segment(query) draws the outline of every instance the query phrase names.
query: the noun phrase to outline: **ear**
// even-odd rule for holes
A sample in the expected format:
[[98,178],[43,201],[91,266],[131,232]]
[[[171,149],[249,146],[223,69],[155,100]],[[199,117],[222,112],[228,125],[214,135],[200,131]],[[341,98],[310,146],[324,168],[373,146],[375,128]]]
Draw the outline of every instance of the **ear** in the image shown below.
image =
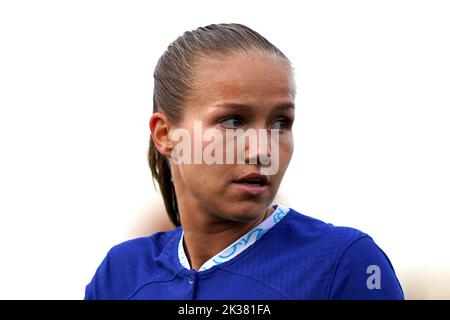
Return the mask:
[[167,118],[163,113],[159,112],[155,112],[151,117],[149,123],[151,133],[154,144],[158,151],[163,155],[170,158],[172,150],[174,146],[173,142],[170,139],[170,132],[171,124]]

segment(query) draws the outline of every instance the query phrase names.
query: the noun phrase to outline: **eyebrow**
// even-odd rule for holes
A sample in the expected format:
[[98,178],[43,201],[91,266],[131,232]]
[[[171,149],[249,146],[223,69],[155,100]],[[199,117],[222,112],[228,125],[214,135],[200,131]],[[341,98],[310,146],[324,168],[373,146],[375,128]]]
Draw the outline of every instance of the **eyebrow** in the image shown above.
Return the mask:
[[[232,103],[224,103],[215,105],[214,106],[221,108],[233,109],[236,110],[236,109],[243,110],[247,110],[251,111],[258,108],[258,106],[248,105],[250,104]],[[295,109],[295,105],[293,103],[289,102],[284,102],[276,105],[275,108],[278,111],[282,111],[290,109]]]

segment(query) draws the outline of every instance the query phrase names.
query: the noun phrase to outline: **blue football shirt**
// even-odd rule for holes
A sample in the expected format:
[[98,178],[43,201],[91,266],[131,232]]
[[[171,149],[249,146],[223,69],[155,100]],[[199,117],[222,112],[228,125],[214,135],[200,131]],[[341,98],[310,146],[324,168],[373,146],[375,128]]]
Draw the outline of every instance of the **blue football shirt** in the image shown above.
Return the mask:
[[[354,228],[335,226],[279,205],[273,214],[260,225],[212,259],[199,271],[192,270],[183,258],[183,253],[180,247],[183,231],[181,227],[149,236],[127,241],[112,248],[98,268],[91,282],[86,286],[85,299],[219,299],[224,300],[243,299],[404,299],[404,295],[390,260],[369,235]],[[239,243],[243,244],[244,249],[239,248]]]

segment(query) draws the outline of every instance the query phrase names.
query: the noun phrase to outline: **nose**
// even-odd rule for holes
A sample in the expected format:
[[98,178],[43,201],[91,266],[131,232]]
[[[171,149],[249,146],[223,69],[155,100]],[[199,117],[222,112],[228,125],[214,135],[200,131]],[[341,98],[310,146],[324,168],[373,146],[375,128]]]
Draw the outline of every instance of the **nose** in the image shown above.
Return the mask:
[[271,163],[271,150],[269,130],[265,129],[258,129],[255,136],[251,136],[250,134],[249,139],[246,139],[245,162],[249,164],[268,165]]

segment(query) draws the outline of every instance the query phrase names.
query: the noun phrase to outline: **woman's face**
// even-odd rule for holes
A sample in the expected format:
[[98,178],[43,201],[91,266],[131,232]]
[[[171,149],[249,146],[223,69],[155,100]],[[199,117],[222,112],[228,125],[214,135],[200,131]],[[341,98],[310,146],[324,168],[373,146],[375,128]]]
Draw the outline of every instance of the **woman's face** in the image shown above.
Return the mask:
[[[202,158],[202,163],[190,164],[175,164],[172,158],[171,168],[178,201],[180,208],[200,208],[202,212],[208,212],[218,218],[236,221],[248,221],[256,218],[270,206],[276,194],[293,152],[292,124],[294,120],[294,103],[295,93],[291,70],[285,61],[278,57],[259,54],[242,53],[233,56],[201,57],[194,72],[194,89],[191,93],[185,106],[182,120],[171,129],[184,129],[188,131],[192,140],[192,159],[194,159],[194,139],[203,139],[197,135],[211,129],[222,134],[223,141],[215,145],[215,149],[206,153],[216,156],[216,161],[222,147],[223,162],[206,163]],[[268,143],[258,140],[245,139],[243,154],[246,163],[237,163],[238,147],[237,143],[227,148],[226,144],[238,140],[236,136],[226,135],[235,132],[246,132],[251,131],[266,134]],[[256,160],[267,153],[272,156],[269,173],[261,169],[270,167],[267,163],[262,164]],[[203,152],[215,140],[199,142]],[[277,134],[270,129],[277,131],[279,138],[277,145],[269,139]],[[232,149],[232,155],[225,159]],[[278,147],[278,154],[273,151]],[[249,145],[256,142],[256,146]]]

